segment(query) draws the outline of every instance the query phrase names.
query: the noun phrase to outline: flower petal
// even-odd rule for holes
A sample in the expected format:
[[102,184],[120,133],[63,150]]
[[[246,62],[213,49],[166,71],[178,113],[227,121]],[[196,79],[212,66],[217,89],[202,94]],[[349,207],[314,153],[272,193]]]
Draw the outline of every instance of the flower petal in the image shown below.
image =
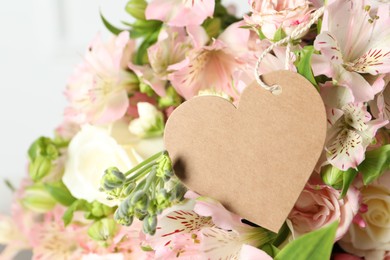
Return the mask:
[[205,197],[201,197],[196,200],[196,203],[194,209],[195,212],[202,216],[208,217],[212,217],[213,223],[219,227],[227,230],[231,230],[238,226],[242,225],[240,217],[232,213],[227,210],[217,201]]
[[145,13],[147,19],[161,20],[162,21],[167,22],[168,25],[173,26],[182,27],[192,25],[198,25],[202,24],[204,20],[208,17],[212,17],[214,11],[215,1],[213,0],[191,0],[193,1],[185,0],[155,0],[148,4]]
[[356,131],[345,129],[343,129],[331,143],[327,148],[327,158],[330,163],[336,167],[344,171],[350,168],[356,168],[364,159],[364,154],[365,150],[362,143],[363,139]]
[[201,232],[202,236],[201,240],[202,245],[202,249],[205,253],[209,259],[238,259],[240,254],[241,249],[243,244],[240,240],[240,237],[238,233],[234,231],[228,231],[215,227],[210,228],[204,228]]
[[315,49],[321,51],[321,54],[326,57],[326,58],[332,62],[339,64],[343,63],[343,59],[341,51],[338,43],[334,36],[330,33],[328,32],[324,32],[319,35],[315,38],[314,45]]

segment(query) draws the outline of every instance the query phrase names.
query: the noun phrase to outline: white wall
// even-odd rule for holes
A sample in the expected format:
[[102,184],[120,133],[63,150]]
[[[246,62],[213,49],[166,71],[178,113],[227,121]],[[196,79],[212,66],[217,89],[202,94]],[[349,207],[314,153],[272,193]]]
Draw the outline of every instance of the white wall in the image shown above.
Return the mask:
[[[8,178],[14,185],[18,185],[21,179],[26,173],[26,152],[31,142],[41,135],[52,136],[53,129],[61,122],[63,109],[66,103],[62,94],[68,77],[71,73],[73,68],[80,60],[88,43],[98,31],[106,31],[102,25],[99,16],[99,8],[112,23],[119,25],[121,20],[130,20],[129,16],[123,11],[127,0],[0,0],[0,134],[0,213],[8,213],[11,199],[11,193],[1,180]],[[248,9],[246,0],[226,0],[225,2],[237,4],[240,13]]]

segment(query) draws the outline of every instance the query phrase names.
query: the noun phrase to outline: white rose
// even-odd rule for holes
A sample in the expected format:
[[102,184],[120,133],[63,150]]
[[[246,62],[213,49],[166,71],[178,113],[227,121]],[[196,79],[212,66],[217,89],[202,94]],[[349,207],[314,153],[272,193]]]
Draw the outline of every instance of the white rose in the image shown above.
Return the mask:
[[127,171],[135,166],[139,161],[137,155],[133,149],[124,150],[124,147],[120,146],[114,138],[110,136],[107,130],[89,125],[85,125],[75,136],[69,144],[68,153],[68,158],[65,167],[63,181],[75,198],[87,200],[89,203],[95,200],[108,205],[113,205],[113,203],[107,200],[104,193],[99,191],[100,180],[106,169],[113,166],[117,167],[122,171]]
[[151,104],[147,102],[139,102],[137,105],[138,110],[139,118],[132,120],[129,125],[129,131],[135,135],[141,137],[146,137],[161,136],[163,132],[164,128],[164,123],[163,114],[159,111]]
[[367,259],[373,260],[377,259],[380,260],[384,259],[386,251],[390,251],[390,172],[387,172],[374,183],[362,189],[362,202],[368,206],[368,211],[362,215],[363,218],[366,224],[366,228],[360,228],[358,225],[352,224],[348,232],[345,236],[339,243],[344,250],[346,251]]

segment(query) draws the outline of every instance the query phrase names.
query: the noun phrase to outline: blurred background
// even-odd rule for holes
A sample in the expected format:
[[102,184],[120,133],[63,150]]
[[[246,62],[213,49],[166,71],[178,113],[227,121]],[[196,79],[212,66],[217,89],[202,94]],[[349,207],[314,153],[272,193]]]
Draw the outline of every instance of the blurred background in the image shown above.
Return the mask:
[[[100,19],[99,11],[113,24],[121,28],[121,21],[131,21],[130,17],[124,10],[127,0],[11,0],[0,0],[0,27],[1,31],[0,46],[0,180],[1,195],[0,200],[0,213],[5,214],[9,213],[12,196],[10,189],[5,185],[3,180],[8,179],[16,188],[19,184],[21,179],[26,175],[27,161],[26,152],[31,142],[41,135],[52,136],[54,129],[61,123],[63,110],[66,104],[63,94],[67,80],[76,64],[81,60],[88,44],[99,31],[106,39],[110,35],[104,27]],[[241,15],[249,9],[248,5],[246,0],[225,0],[224,3],[234,3],[237,7],[237,13]]]

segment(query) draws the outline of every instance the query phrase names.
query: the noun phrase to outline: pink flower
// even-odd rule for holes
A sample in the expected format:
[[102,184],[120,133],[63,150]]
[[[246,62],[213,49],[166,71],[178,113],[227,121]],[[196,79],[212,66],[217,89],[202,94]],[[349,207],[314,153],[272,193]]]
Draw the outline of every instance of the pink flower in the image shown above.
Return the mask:
[[351,91],[355,102],[365,102],[373,99],[375,94],[381,91],[383,85],[372,86],[358,73],[369,73],[373,75],[390,72],[390,31],[389,4],[378,10],[377,17],[371,17],[365,6],[364,0],[348,0],[344,1],[331,1],[324,15],[321,34],[317,36],[314,45],[317,50],[321,51],[321,55],[314,55],[312,64],[313,71],[315,75],[323,74],[330,77],[340,85],[347,86]]
[[98,35],[91,45],[84,58],[84,62],[77,67],[75,72],[69,81],[65,94],[70,103],[65,112],[66,121],[74,122],[78,124],[92,123],[95,124],[103,124],[112,122],[122,117],[126,112],[128,104],[127,92],[131,89],[134,79],[134,75],[126,71],[128,61],[135,46],[135,42],[129,41],[129,32],[123,32],[107,43],[103,43]]
[[371,121],[371,116],[367,111],[366,106],[362,103],[350,103],[345,105],[341,109],[333,108],[327,108],[328,128],[327,139],[325,148],[327,161],[339,169],[344,171],[350,168],[356,168],[364,159],[365,152],[367,147],[375,137],[377,130],[387,124],[389,122],[387,121],[379,119]]
[[165,90],[166,80],[161,80],[158,76],[157,78],[152,68],[148,65],[138,66],[140,65],[135,65],[129,62],[128,66],[138,77],[140,81],[141,84],[145,84],[151,87],[156,94],[160,96],[165,96],[166,92]]
[[64,227],[62,217],[64,213],[65,209],[61,207],[56,207],[53,211],[46,213],[43,217],[43,221],[38,223],[31,227],[31,244],[33,248],[33,259],[39,260],[60,259],[77,259],[81,258],[82,250],[77,241],[79,236],[86,232],[86,228],[78,228],[77,226],[73,226]]
[[275,33],[278,29],[282,29],[288,36],[298,24],[308,21],[312,9],[309,6],[310,2],[306,0],[278,0],[274,1],[264,0],[248,0],[252,10],[251,16],[246,16],[245,19],[247,23],[255,27],[260,28],[262,33],[269,39],[273,39]]
[[158,41],[155,44],[148,48],[148,56],[150,64],[153,70],[157,76],[161,79],[166,79],[168,74],[171,72],[168,69],[169,66],[180,62],[185,59],[186,52],[190,50],[193,46],[191,37],[188,37],[185,28],[177,27],[168,27],[168,28],[160,32]]
[[[376,118],[378,118],[386,120],[390,120],[390,83],[389,85],[390,79],[390,74],[387,74],[385,78],[384,79],[385,84],[384,82],[385,87],[375,98],[374,102],[370,102],[370,107],[373,114]],[[390,129],[390,124],[386,124],[386,128]]]
[[390,172],[386,172],[377,180],[373,183],[367,186],[363,186],[361,190],[362,197],[362,201],[367,207],[365,213],[360,214],[366,224],[365,227],[361,227],[355,224],[351,225],[348,232],[339,242],[340,246],[346,251],[367,259],[387,259],[386,255],[390,249]]
[[149,19],[160,20],[167,23],[168,25],[173,26],[181,27],[195,25],[201,25],[207,17],[212,17],[214,11],[215,1],[213,0],[153,0],[147,7],[145,13],[146,18]]
[[359,208],[359,193],[355,188],[350,188],[347,194],[343,199],[339,199],[340,195],[340,192],[327,185],[322,184],[320,180],[312,177],[301,194],[288,218],[292,223],[293,229],[293,233],[298,236],[321,228],[336,221],[339,221],[339,226],[336,235],[336,240],[340,239],[347,231],[354,217],[357,213]]
[[[185,204],[166,210],[159,221],[157,231],[154,237],[147,238],[147,241],[156,252],[157,259],[169,259],[170,255],[186,259],[271,259],[268,255],[256,248],[259,239],[262,235],[258,228],[251,227],[241,223],[240,218],[224,209],[221,204],[212,200],[200,197],[196,201],[192,200],[187,201]],[[200,215],[205,213],[205,216]]]
[[5,245],[5,247],[0,253],[0,259],[12,259],[22,250],[31,248],[26,238],[19,228],[17,224],[13,218],[9,216],[0,215],[0,244]]
[[198,94],[199,90],[211,89],[217,92],[224,92],[232,97],[239,97],[238,91],[232,84],[232,73],[245,63],[241,57],[247,53],[247,43],[249,36],[249,31],[245,29],[240,28],[241,23],[236,23],[227,28],[223,34],[217,39],[212,41],[211,46],[204,46],[204,32],[191,28],[189,32],[194,39],[194,49],[188,52],[186,59],[179,63],[172,65],[168,68],[173,71],[168,77],[172,84],[179,94],[188,99]]

